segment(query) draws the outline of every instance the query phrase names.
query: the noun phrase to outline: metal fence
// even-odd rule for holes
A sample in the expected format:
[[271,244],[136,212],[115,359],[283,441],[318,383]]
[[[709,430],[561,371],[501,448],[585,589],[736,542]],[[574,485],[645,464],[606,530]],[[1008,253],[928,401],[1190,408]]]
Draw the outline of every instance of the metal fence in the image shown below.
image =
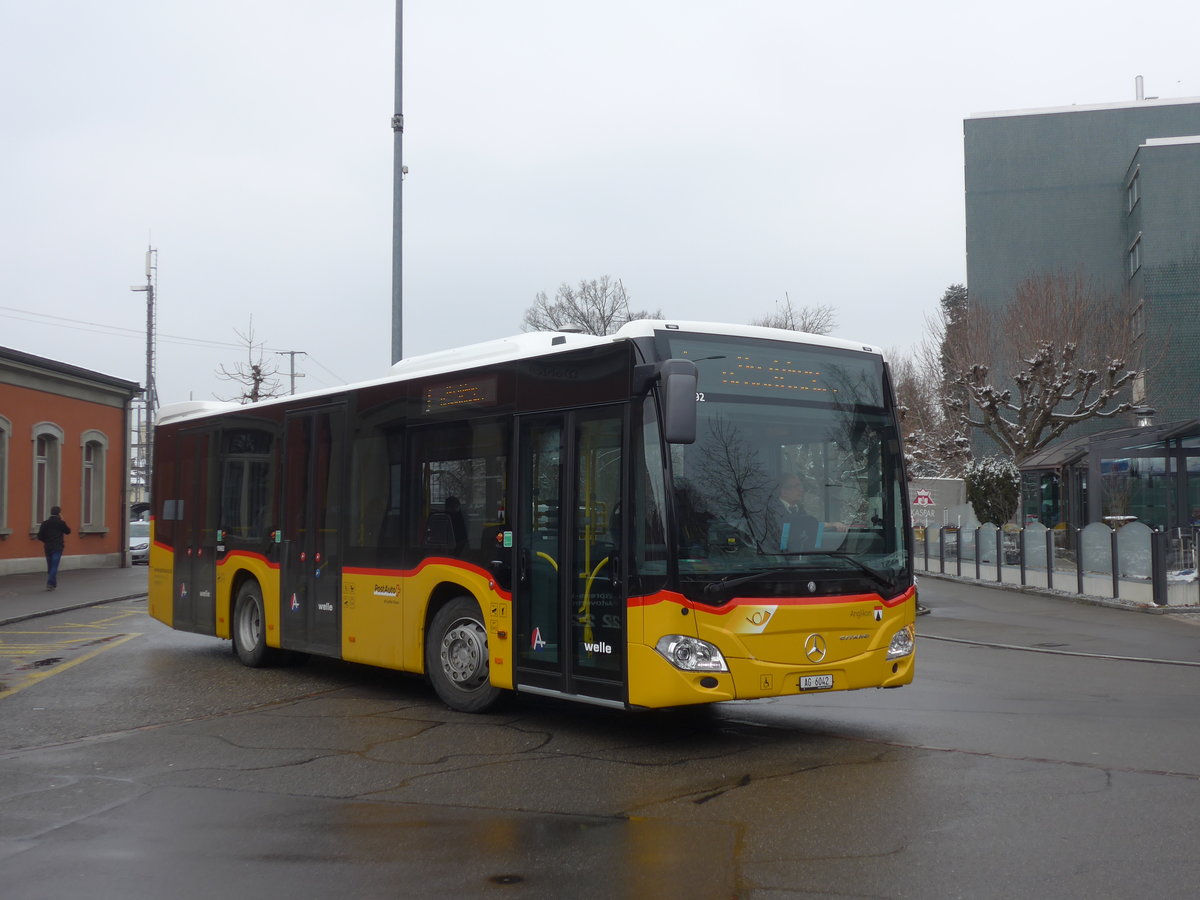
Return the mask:
[[1200,606],[1200,586],[1196,566],[1197,535],[1193,529],[1177,529],[1170,532],[1155,530],[1138,521],[1115,528],[1096,522],[1082,529],[1048,528],[1036,522],[1023,528],[986,524],[973,529],[931,526],[913,528],[917,571],[937,572],[988,582],[1039,587],[1087,596],[1108,597],[1153,606]]

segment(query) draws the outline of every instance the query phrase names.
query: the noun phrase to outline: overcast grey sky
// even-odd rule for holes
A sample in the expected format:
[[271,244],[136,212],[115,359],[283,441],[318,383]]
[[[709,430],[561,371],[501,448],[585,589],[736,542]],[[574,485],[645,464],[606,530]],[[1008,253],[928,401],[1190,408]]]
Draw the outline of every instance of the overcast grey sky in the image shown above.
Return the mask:
[[[838,309],[838,334],[902,351],[919,340],[945,286],[965,280],[961,120],[975,112],[1133,100],[1135,75],[1145,75],[1147,95],[1200,96],[1195,2],[945,2],[822,4],[804,2],[409,0],[405,4],[405,355],[515,334],[536,292],[606,274],[623,279],[636,308],[662,308],[670,317],[742,322],[771,311],[787,292],[797,305],[829,303]],[[269,350],[300,350],[301,390],[378,377],[390,365],[394,0],[106,0],[0,0],[0,344],[143,382],[145,299],[128,288],[143,281],[143,254],[149,242],[159,250],[159,395],[163,402],[239,392],[213,374],[242,358],[237,336],[250,322]]]

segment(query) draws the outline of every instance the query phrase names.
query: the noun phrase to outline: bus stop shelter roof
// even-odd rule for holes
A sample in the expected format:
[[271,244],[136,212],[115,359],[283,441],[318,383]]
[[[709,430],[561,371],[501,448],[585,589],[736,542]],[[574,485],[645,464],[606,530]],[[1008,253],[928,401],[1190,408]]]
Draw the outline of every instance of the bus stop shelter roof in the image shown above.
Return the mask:
[[1091,453],[1098,450],[1108,451],[1141,448],[1185,436],[1200,436],[1200,420],[1194,419],[1154,425],[1125,427],[1064,440],[1042,449],[1028,458],[1020,467],[1022,471],[1061,468],[1079,463]]

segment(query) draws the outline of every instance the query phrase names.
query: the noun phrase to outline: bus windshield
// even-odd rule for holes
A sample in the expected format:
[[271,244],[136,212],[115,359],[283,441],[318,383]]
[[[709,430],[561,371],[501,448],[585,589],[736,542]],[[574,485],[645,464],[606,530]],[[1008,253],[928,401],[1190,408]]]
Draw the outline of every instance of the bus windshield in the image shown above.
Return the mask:
[[680,586],[695,599],[719,602],[731,592],[747,596],[795,592],[796,582],[815,579],[847,590],[847,581],[862,582],[863,588],[887,596],[908,587],[900,440],[889,408],[882,359],[876,354],[802,344],[674,334],[668,338],[670,355],[694,360],[698,370],[698,430],[695,444],[671,446],[671,482]]

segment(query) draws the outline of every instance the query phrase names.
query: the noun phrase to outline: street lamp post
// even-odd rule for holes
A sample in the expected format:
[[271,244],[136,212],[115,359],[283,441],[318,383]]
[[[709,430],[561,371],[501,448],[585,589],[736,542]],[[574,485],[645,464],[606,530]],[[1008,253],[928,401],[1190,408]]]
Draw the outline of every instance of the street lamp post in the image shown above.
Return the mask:
[[394,113],[391,120],[393,132],[393,211],[392,300],[391,363],[399,362],[403,356],[403,330],[402,199],[402,185],[406,168],[403,164],[403,141],[404,119],[402,107],[402,32],[403,0],[396,0],[395,61]]

